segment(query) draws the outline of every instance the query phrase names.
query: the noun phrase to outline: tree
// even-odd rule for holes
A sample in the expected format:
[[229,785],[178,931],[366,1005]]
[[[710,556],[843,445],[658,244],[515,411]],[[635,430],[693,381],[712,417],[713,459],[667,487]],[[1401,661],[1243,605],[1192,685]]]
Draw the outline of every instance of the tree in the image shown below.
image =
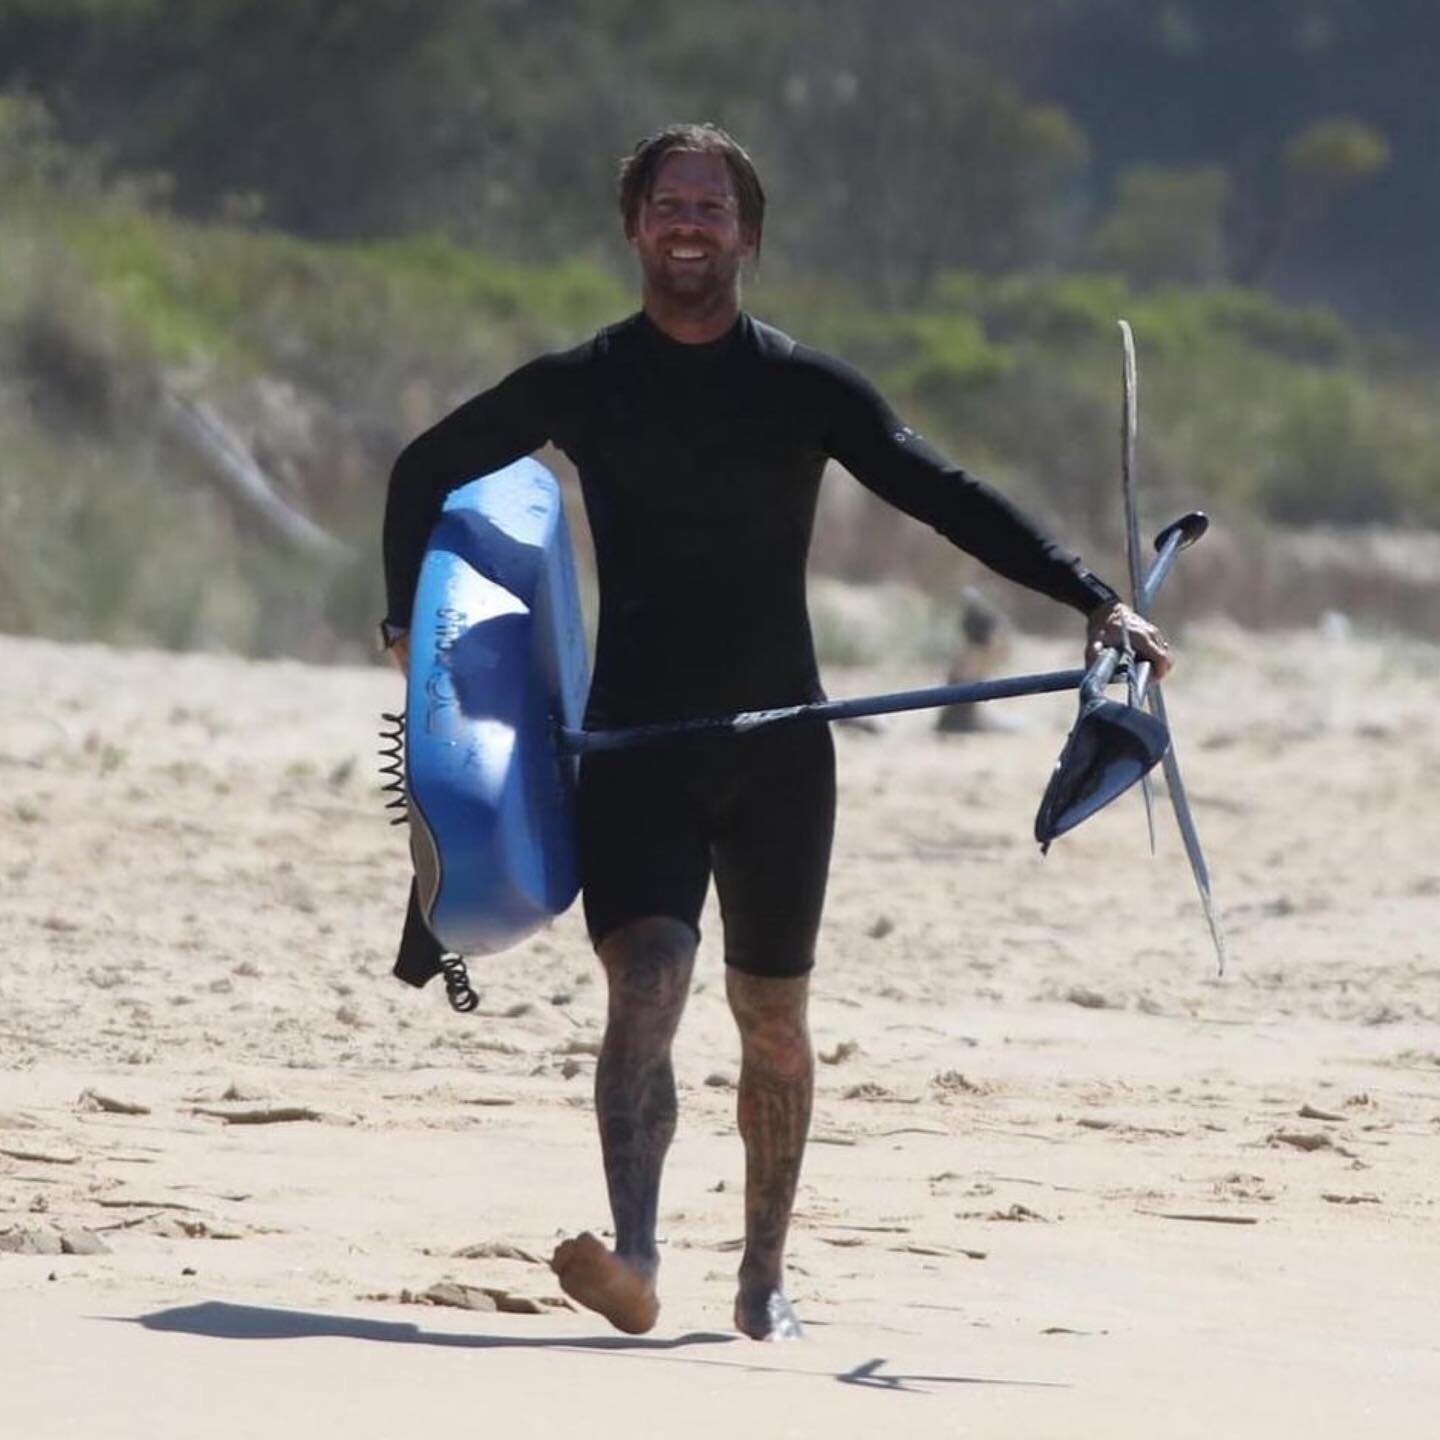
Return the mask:
[[1226,271],[1225,212],[1230,193],[1230,178],[1219,165],[1183,170],[1138,166],[1121,173],[1114,207],[1092,235],[1092,252],[1102,268],[1118,270],[1138,285],[1147,286],[1165,282],[1205,284],[1223,280]]
[[1349,117],[1330,117],[1312,123],[1289,138],[1282,151],[1282,170],[1277,194],[1254,205],[1259,217],[1249,243],[1242,252],[1236,278],[1246,284],[1261,286],[1271,281],[1280,262],[1318,229],[1345,194],[1384,169],[1389,161],[1389,144],[1378,128]]

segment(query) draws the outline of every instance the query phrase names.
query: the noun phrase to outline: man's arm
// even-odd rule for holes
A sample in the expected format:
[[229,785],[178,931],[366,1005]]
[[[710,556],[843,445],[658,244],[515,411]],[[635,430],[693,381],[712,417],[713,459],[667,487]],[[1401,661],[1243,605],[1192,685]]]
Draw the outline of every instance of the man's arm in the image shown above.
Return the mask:
[[920,435],[902,423],[872,384],[849,366],[826,358],[832,393],[826,445],[829,453],[865,486],[902,511],[922,521],[999,574],[1088,614],[1118,598],[1112,589],[1041,532],[1038,526],[999,492],[946,459]]
[[495,470],[537,450],[550,436],[562,366],[557,357],[546,356],[527,364],[487,391],[470,400],[406,447],[395,463],[390,478],[383,532],[383,551],[387,598],[387,624],[394,629],[408,629],[416,584],[426,544],[448,494],[471,479]]
[[826,371],[831,400],[825,442],[828,453],[868,488],[904,512],[920,520],[1002,576],[1076,609],[1087,616],[1087,648],[1128,643],[1142,659],[1152,660],[1159,679],[1170,666],[1169,646],[1157,628],[1124,605],[1112,588],[1042,532],[1033,521],[995,489],[946,460],[927,440],[902,423],[870,381],[845,364],[807,351],[807,356]]

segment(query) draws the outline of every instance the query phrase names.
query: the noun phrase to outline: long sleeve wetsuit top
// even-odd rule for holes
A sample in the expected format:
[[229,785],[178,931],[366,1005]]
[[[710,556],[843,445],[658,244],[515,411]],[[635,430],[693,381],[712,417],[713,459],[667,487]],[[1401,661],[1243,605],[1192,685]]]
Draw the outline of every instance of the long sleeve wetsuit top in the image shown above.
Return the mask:
[[831,457],[880,497],[924,522],[1000,574],[1086,613],[1115,595],[995,491],[948,462],[897,417],[869,382],[847,365],[797,343],[744,313],[721,340],[699,345],[677,343],[639,314],[612,326],[573,351],[540,357],[465,404],[405,449],[393,471],[385,522],[384,550],[390,621],[407,626],[423,551],[448,491],[553,442],[576,463],[596,552],[600,613],[587,725],[621,725],[786,705],[822,698],[804,594],[806,561],[822,471]]

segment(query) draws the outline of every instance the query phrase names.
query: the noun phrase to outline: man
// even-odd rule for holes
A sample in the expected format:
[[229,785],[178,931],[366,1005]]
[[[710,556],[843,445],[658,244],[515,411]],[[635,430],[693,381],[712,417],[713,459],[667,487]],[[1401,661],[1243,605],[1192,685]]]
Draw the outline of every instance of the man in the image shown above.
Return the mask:
[[[993,491],[946,462],[854,371],[758,322],[740,309],[740,268],[760,250],[765,198],[749,156],[716,126],[672,126],[641,142],[620,170],[619,207],[642,273],[642,310],[574,350],[534,360],[464,405],[405,450],[393,472],[385,526],[389,634],[402,667],[412,596],[425,542],[448,490],[553,441],[576,462],[596,550],[601,612],[587,726],[612,726],[786,705],[821,697],[805,604],[805,562],[820,477],[828,458],[998,571],[1086,613],[1091,645],[1128,641],[1163,674],[1169,659],[1163,637]],[[631,1334],[650,1330],[658,1317],[656,1222],[661,1171],[677,1118],[670,1048],[689,990],[702,904],[713,871],[723,917],[727,994],[742,1040],[737,1119],[746,1154],[745,1237],[735,1309],[737,1329],[759,1340],[797,1337],[801,1330],[783,1291],[783,1254],[811,1111],[813,1063],[806,1022],[808,985],[827,874],[834,808],[833,748],[826,726],[682,741],[585,757],[576,802],[586,924],[608,979],[608,1019],[596,1075],[596,1109],[615,1235],[613,1252],[588,1232],[559,1245],[551,1262],[565,1292]]]

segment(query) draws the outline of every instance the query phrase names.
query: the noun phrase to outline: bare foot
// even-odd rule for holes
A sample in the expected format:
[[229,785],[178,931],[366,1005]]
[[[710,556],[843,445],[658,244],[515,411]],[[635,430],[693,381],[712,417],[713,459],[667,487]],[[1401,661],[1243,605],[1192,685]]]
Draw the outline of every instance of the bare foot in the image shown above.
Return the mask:
[[659,1311],[654,1278],[616,1256],[593,1234],[585,1231],[574,1239],[561,1242],[554,1251],[550,1265],[566,1294],[583,1306],[600,1314],[619,1330],[631,1334],[643,1334],[654,1327]]
[[736,1298],[734,1321],[737,1329],[752,1339],[770,1341],[800,1340],[804,1338],[803,1328],[790,1303],[777,1287],[765,1286],[750,1288],[742,1287]]

